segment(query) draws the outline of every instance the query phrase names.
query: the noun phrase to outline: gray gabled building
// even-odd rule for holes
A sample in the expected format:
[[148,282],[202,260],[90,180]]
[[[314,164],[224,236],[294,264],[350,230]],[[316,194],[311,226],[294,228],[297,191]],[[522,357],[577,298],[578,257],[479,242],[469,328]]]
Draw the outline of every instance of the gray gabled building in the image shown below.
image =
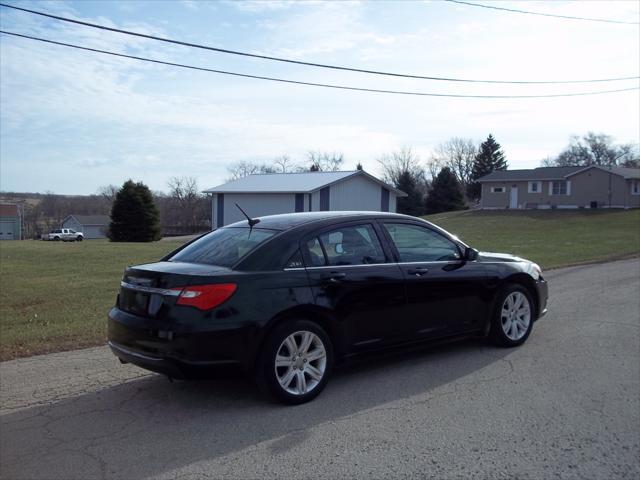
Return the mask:
[[404,192],[396,189],[362,170],[337,172],[313,172],[252,175],[205,190],[204,193],[211,195],[212,217],[212,227],[216,228],[238,221],[244,218],[235,205],[237,203],[252,217],[295,212],[322,211],[375,211],[396,212],[396,198],[407,196]]
[[93,239],[106,238],[106,234],[108,230],[110,219],[109,215],[80,215],[72,214],[65,218],[62,223],[62,228],[69,228],[83,233],[85,239]]

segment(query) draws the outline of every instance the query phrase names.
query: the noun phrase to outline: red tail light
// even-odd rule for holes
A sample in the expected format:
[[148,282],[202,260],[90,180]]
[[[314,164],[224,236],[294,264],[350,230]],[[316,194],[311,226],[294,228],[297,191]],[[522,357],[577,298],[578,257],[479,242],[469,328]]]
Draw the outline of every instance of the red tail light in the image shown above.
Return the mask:
[[216,284],[204,285],[188,286],[180,288],[175,288],[171,290],[182,292],[178,296],[177,305],[192,306],[202,310],[210,310],[220,305],[229,299],[233,295],[237,288],[236,284],[230,283],[228,284]]

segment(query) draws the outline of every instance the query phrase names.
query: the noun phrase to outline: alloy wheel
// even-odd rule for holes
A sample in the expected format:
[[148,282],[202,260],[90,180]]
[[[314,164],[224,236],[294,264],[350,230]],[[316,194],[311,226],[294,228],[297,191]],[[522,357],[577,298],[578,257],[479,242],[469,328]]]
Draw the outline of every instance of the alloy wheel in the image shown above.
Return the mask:
[[304,395],[315,389],[322,380],[325,374],[327,363],[327,355],[325,347],[319,336],[309,331],[297,331],[286,337],[277,350],[274,366],[276,377],[282,389],[293,395]]
[[528,330],[531,320],[531,313],[530,302],[524,293],[517,291],[510,293],[506,298],[503,303],[501,311],[501,323],[504,334],[512,341],[517,341],[523,338]]

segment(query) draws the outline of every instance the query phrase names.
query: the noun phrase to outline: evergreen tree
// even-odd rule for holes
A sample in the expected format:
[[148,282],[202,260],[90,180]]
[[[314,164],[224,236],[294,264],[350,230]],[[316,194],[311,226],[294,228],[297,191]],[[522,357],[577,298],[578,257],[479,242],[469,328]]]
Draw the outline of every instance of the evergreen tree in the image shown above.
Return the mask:
[[476,180],[496,170],[506,170],[508,165],[500,144],[496,142],[491,133],[487,139],[480,145],[478,153],[475,158],[471,175],[472,183],[468,184],[467,195],[473,199],[479,199],[481,191],[481,186]]
[[444,167],[432,182],[431,189],[427,197],[426,204],[426,214],[465,209],[466,207],[462,191],[462,187],[456,176],[448,167]]
[[405,197],[397,197],[397,212],[400,213],[415,216],[423,214],[422,198],[414,177],[409,171],[404,171],[399,176],[395,186],[398,189],[404,192],[409,196]]
[[111,219],[108,236],[111,241],[122,242],[146,242],[159,240],[161,233],[158,210],[155,205],[152,194],[147,186],[140,182],[138,184],[129,179],[117,193],[111,211]]

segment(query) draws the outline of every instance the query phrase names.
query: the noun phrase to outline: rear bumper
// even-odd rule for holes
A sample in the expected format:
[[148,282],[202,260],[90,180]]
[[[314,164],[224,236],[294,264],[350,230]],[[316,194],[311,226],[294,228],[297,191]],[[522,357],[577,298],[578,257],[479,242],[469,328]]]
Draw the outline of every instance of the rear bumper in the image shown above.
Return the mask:
[[179,360],[168,357],[159,357],[138,352],[130,349],[109,340],[108,344],[113,353],[117,357],[124,363],[130,363],[150,371],[166,375],[172,378],[181,379],[185,379],[208,378],[216,376],[225,376],[230,373],[243,370],[239,362],[232,360],[216,360],[208,362],[191,362],[187,360]]
[[186,378],[187,376],[184,370],[178,363],[167,358],[156,357],[131,350],[109,340],[108,344],[114,354],[124,363],[131,363],[148,370],[167,375],[173,378]]
[[248,370],[253,364],[252,356],[256,342],[254,328],[237,325],[218,325],[209,331],[187,325],[173,325],[150,318],[140,317],[114,308],[109,312],[108,325],[108,344],[114,354],[121,360],[148,370],[164,374],[174,378],[201,378],[222,374],[234,370]]

